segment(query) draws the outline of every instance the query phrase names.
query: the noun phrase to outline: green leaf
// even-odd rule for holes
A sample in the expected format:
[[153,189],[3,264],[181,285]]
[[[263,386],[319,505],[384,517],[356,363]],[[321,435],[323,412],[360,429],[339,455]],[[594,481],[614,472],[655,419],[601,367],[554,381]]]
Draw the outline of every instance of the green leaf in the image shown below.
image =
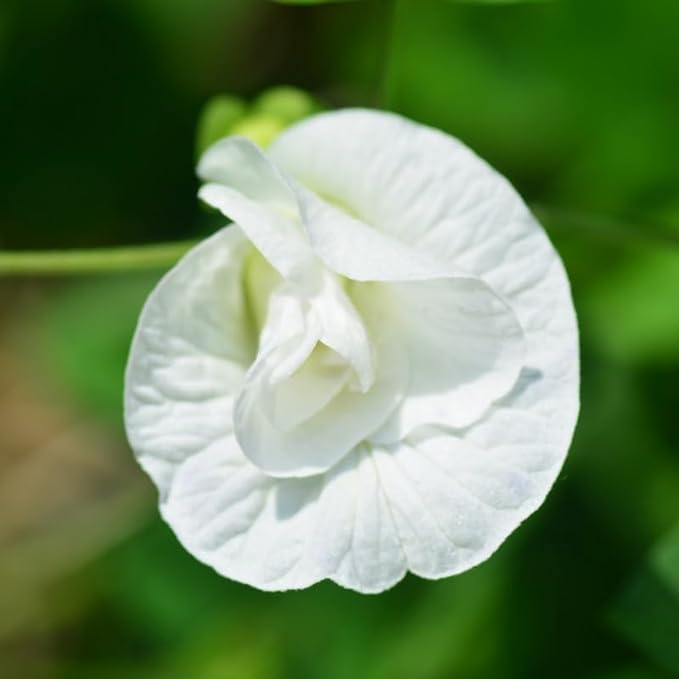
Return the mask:
[[653,568],[666,585],[671,589],[675,597],[679,602],[679,525],[675,530],[668,536],[654,549],[650,557]]
[[621,635],[644,651],[661,666],[673,672],[679,672],[679,586],[679,530],[675,530],[654,549],[645,567],[632,581],[611,610],[609,616],[609,622]]
[[632,362],[666,362],[679,358],[679,304],[676,299],[679,286],[679,252],[673,249],[666,252],[651,252],[641,255],[608,276],[591,292],[584,306],[585,326],[604,352],[617,359]]
[[651,572],[644,572],[633,581],[617,603],[610,617],[611,624],[621,635],[641,649],[667,669],[679,672],[679,612],[679,601],[671,593],[661,580]]

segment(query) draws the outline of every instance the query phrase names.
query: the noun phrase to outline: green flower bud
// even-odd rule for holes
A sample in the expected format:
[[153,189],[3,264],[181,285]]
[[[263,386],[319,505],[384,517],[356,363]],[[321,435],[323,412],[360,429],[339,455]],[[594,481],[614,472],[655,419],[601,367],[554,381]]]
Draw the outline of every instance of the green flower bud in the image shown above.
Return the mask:
[[230,130],[230,134],[241,135],[248,138],[259,146],[263,148],[267,147],[288,125],[282,120],[272,115],[261,113],[253,113],[236,123]]
[[282,86],[269,89],[260,95],[254,103],[253,108],[256,112],[264,113],[279,118],[286,126],[294,123],[310,115],[319,109],[318,105],[310,95],[302,90],[287,86]]
[[232,127],[240,120],[245,117],[247,110],[246,104],[240,99],[229,95],[221,95],[210,99],[204,107],[199,119],[196,138],[196,148],[198,157],[210,146],[219,139],[232,133]]

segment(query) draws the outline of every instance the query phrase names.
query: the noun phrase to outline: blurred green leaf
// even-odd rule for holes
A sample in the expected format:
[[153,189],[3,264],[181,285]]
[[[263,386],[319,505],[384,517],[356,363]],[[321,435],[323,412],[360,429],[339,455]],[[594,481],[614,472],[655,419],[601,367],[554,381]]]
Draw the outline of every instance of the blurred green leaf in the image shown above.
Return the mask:
[[664,539],[660,543],[653,551],[650,558],[652,566],[655,571],[665,584],[673,591],[675,598],[679,599],[679,524],[674,531]]
[[185,88],[189,88],[201,95],[223,83],[225,76],[229,81],[237,70],[245,70],[235,59],[223,60],[224,50],[233,47],[240,52],[239,38],[248,27],[253,3],[248,0],[123,0],[116,5],[123,5],[143,31],[149,45],[159,53],[159,59],[169,78],[181,81]]
[[[433,679],[440,677],[479,677],[491,675],[500,644],[502,623],[497,617],[499,605],[506,592],[508,571],[506,567],[508,562],[504,555],[496,555],[495,560],[467,573],[440,583],[431,583],[406,620],[398,620],[394,626],[385,625],[385,632],[375,645],[375,652],[362,673],[363,677],[374,679],[410,678]],[[429,624],[433,619],[437,621],[436,625]]]
[[137,274],[124,277],[91,278],[68,286],[55,295],[38,321],[40,327],[37,354],[40,358],[41,372],[56,381],[65,384],[84,409],[105,421],[120,426],[122,418],[122,398],[125,367],[129,348],[140,311],[147,296],[158,279],[158,274]]
[[196,679],[273,679],[285,677],[280,667],[282,655],[280,644],[274,629],[267,629],[259,616],[254,616],[250,623],[260,626],[258,632],[254,635],[242,616],[233,615],[225,620],[221,620],[195,639],[193,643],[184,645],[166,659],[163,669],[158,673],[158,679],[182,679],[189,677]]
[[622,636],[639,647],[651,657],[669,670],[679,672],[679,614],[679,602],[674,599],[660,581],[647,572],[635,579],[618,602],[611,615],[611,624]]
[[643,650],[660,665],[673,672],[679,672],[679,529],[674,531],[655,548],[645,567],[630,583],[610,612],[609,617],[610,623],[620,634]]
[[156,517],[144,530],[110,554],[100,565],[98,571],[107,605],[112,607],[120,617],[152,646],[157,646],[165,650],[165,644],[197,638],[217,620],[230,620],[236,611],[237,601],[229,601],[229,595],[238,586],[219,576],[186,552],[160,518]]
[[587,327],[593,338],[605,353],[618,359],[634,362],[659,362],[676,360],[679,356],[679,252],[674,248],[663,251],[641,254],[612,272],[590,291],[583,310]]
[[594,671],[586,675],[586,679],[670,679],[666,672],[660,670],[655,668],[634,665],[618,669],[599,671]]
[[2,64],[8,35],[9,33],[11,16],[10,14],[11,8],[7,5],[4,4],[0,6],[0,64]]

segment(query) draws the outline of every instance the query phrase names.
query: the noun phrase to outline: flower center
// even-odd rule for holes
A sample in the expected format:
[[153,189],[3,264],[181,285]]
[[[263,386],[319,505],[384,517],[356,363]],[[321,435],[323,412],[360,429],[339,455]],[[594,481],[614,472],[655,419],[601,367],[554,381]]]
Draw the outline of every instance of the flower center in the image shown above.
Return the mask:
[[273,476],[303,476],[323,472],[383,424],[400,401],[407,380],[403,365],[384,349],[382,334],[369,331],[359,310],[363,305],[362,294],[368,294],[373,286],[365,283],[366,291],[355,289],[361,286],[319,266],[294,282],[283,279],[259,252],[253,251],[248,257],[243,280],[252,328],[253,343],[257,337],[256,357],[246,376],[234,410],[234,428],[237,440],[246,456],[263,471]]
[[319,342],[293,374],[286,378],[273,379],[269,383],[262,406],[264,413],[275,428],[283,432],[291,430],[307,421],[327,406],[340,391],[350,382],[353,371],[343,358],[332,349]]

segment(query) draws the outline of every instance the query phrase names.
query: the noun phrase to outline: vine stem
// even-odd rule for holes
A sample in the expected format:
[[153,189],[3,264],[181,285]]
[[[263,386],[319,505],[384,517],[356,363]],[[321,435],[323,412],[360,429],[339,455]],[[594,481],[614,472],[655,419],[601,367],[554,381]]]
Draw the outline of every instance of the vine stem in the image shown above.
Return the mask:
[[[73,250],[27,251],[0,251],[0,277],[23,276],[79,275],[108,272],[123,272],[137,270],[170,268],[192,247],[198,243],[197,239],[165,243],[135,246]],[[642,244],[658,247],[679,249],[679,234],[675,231],[648,226],[634,225],[612,218],[542,205],[533,205],[532,210],[548,229],[562,234],[566,232],[601,240],[612,241],[620,245]]]
[[145,269],[166,268],[172,265],[198,241],[192,240],[135,246],[71,250],[19,251],[0,251],[0,276],[39,275],[43,276],[68,274],[73,275],[106,272],[120,272]]

